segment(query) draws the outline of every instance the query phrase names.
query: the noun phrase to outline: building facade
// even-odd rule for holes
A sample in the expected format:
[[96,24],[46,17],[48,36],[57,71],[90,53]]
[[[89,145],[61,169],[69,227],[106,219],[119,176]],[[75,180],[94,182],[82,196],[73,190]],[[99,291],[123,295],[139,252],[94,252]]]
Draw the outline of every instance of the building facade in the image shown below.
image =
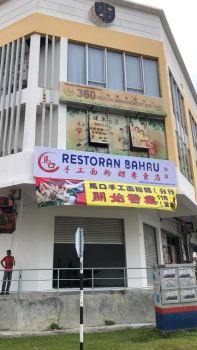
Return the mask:
[[[149,283],[149,273],[145,270],[156,264],[189,262],[192,258],[192,253],[197,251],[197,175],[196,171],[197,151],[196,141],[197,131],[197,96],[164,14],[161,10],[127,1],[115,0],[104,2],[59,0],[51,1],[8,0],[0,2],[0,187],[1,195],[7,195],[11,189],[22,189],[22,196],[17,205],[17,225],[14,234],[0,234],[0,254],[11,248],[16,258],[16,269],[36,269],[23,272],[23,278],[36,281],[23,281],[24,290],[52,290],[57,287],[57,272],[52,272],[53,268],[72,268],[79,267],[74,243],[77,226],[84,228],[85,240],[84,263],[86,267],[98,269],[96,286],[122,286],[122,274],[113,268],[127,268],[127,287],[146,287]],[[125,169],[119,168],[119,183],[130,185],[136,184],[135,193],[126,194],[131,202],[125,206],[123,193],[116,193],[113,205],[105,205],[112,159],[115,165],[121,158],[128,162],[135,161],[137,165],[131,167],[130,181],[124,182]],[[72,192],[65,205],[53,205],[63,200],[59,197],[43,200],[42,186],[56,186],[63,187],[63,183],[54,181],[54,163],[49,154],[57,152],[64,149],[64,174],[60,179],[70,180],[66,190]],[[98,177],[97,192],[89,205],[76,205],[73,189],[82,180],[92,181],[93,177],[102,168],[105,172],[105,181]],[[172,165],[172,177],[176,179],[176,186],[168,181],[168,186],[173,185],[176,190],[176,202],[173,208],[166,194],[166,183],[161,181],[161,174],[155,169],[151,183],[149,177],[153,164],[164,164],[164,177],[168,180],[168,170]],[[156,193],[159,187],[162,205],[159,209],[153,196],[146,197],[146,205],[140,205],[139,193],[148,182]],[[92,177],[88,179],[74,176],[70,165],[78,162],[78,173],[83,173],[82,155],[86,161],[88,170]],[[38,158],[47,165],[40,175],[36,171]],[[59,287],[75,287],[72,281],[65,281]],[[71,280],[76,277],[73,272],[70,278],[62,272],[61,278]],[[143,172],[144,185],[139,180],[139,170]],[[73,151],[72,163],[66,162]],[[88,164],[87,156],[95,158]],[[111,268],[106,272],[98,268]],[[38,154],[35,159],[35,146]]]

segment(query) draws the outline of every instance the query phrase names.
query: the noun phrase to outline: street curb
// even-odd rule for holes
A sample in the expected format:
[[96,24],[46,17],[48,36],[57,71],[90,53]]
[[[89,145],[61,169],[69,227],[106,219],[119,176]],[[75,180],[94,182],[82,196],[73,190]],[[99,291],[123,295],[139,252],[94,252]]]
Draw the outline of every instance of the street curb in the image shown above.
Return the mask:
[[[62,334],[72,334],[79,333],[79,328],[75,328],[71,329],[51,330],[40,331],[40,332],[36,331],[34,332],[28,331],[24,332],[14,331],[0,331],[0,338],[10,338],[34,336],[48,336]],[[155,323],[138,323],[134,324],[130,324],[116,325],[106,326],[84,327],[84,333],[90,333],[109,332],[118,330],[122,330],[130,328],[130,329],[135,328],[150,328],[155,327]]]

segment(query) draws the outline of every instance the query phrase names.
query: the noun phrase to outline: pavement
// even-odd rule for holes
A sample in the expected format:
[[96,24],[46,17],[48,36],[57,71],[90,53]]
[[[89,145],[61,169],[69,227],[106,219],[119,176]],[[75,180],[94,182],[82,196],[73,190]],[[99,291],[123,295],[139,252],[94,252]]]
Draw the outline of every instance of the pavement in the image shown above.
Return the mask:
[[[29,331],[25,331],[21,332],[17,331],[0,331],[0,338],[12,338],[28,336],[45,336],[61,334],[65,334],[70,333],[70,334],[75,333],[79,333],[79,328],[74,328],[70,329],[52,330],[47,330],[38,332],[38,331],[33,332]],[[136,323],[131,324],[125,324],[117,325],[90,327],[84,327],[84,333],[105,332],[120,330],[131,328],[144,328],[144,327],[148,328],[155,327],[155,323]]]

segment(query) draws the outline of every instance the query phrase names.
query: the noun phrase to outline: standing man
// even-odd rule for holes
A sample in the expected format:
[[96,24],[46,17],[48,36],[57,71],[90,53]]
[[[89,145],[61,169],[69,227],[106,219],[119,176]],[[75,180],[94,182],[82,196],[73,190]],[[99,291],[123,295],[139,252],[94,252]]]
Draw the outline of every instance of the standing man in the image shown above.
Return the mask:
[[2,285],[2,289],[0,295],[9,294],[9,291],[11,283],[13,267],[15,266],[15,260],[14,256],[11,255],[11,250],[7,250],[7,256],[6,256],[1,260],[1,264],[5,270],[4,273],[3,281]]

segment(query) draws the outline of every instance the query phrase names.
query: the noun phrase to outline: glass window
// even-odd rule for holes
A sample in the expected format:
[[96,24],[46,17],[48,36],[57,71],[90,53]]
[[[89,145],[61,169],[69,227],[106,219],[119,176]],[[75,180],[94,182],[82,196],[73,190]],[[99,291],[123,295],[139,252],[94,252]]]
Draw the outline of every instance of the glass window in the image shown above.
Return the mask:
[[124,82],[123,63],[123,57],[122,53],[112,52],[113,51],[108,51],[107,56],[107,62],[108,82],[108,88],[118,90],[125,90],[124,87]]
[[104,50],[99,49],[91,47],[89,47],[88,50],[88,81],[89,85],[100,85],[104,87],[105,85],[105,78],[104,59]]
[[130,56],[131,55],[126,55],[126,72],[127,86],[127,90],[136,93],[143,93],[142,80],[141,76],[140,57]]
[[195,150],[196,162],[197,160],[197,124],[194,119],[190,111],[189,115],[190,113],[190,120],[192,131],[193,144],[194,146]]
[[173,77],[170,72],[170,75],[171,91],[173,106],[173,110],[175,117],[176,126],[177,144],[179,159],[180,165],[180,169],[184,176],[192,183],[192,173],[191,168],[190,155],[188,147],[188,138],[185,120],[185,118],[184,101],[181,93]]
[[144,79],[145,91],[144,90],[145,95],[154,96],[160,96],[159,86],[158,73],[157,65],[157,61],[152,60],[143,58]]
[[92,46],[69,43],[68,46],[68,82],[82,84],[104,87],[115,90],[126,91],[139,94],[145,94],[151,96],[160,96],[159,80],[158,73],[157,61],[152,59],[143,58],[142,56],[137,56],[126,54],[123,52],[116,52],[105,49],[93,47]]
[[74,83],[85,84],[86,82],[86,78],[85,59],[85,46],[80,45],[71,43],[69,43],[68,48],[68,82]]

